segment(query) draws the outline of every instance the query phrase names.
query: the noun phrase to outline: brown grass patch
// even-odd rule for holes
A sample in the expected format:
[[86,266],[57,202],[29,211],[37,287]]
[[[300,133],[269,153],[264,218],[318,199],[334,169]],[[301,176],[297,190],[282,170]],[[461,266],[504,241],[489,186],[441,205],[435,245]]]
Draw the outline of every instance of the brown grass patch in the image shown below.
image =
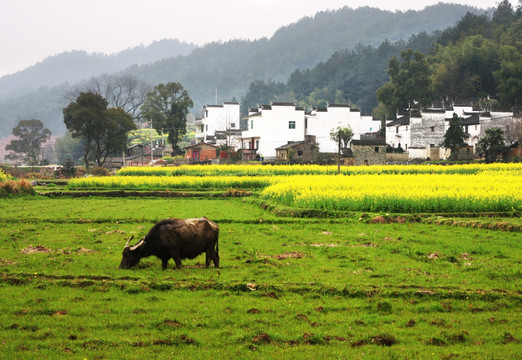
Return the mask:
[[221,195],[224,197],[241,197],[248,196],[252,195],[252,192],[240,189],[230,189]]
[[41,245],[34,247],[31,245],[29,245],[29,246],[21,250],[20,252],[24,254],[43,253],[48,253],[53,251]]
[[271,343],[272,340],[269,335],[265,333],[261,333],[253,338],[252,341],[257,344],[261,344],[263,343],[267,344]]
[[8,266],[13,265],[14,265],[17,263],[13,261],[8,259],[0,259],[0,267]]
[[335,244],[318,243],[317,243],[308,244],[311,246],[314,247],[338,247],[341,245]]
[[379,245],[369,242],[361,244],[358,246],[365,247],[378,247]]
[[176,328],[177,327],[183,327],[184,325],[175,320],[172,320],[166,319],[164,322],[165,325]]
[[385,224],[389,223],[387,218],[384,217],[382,216],[378,216],[373,218],[368,221],[373,224]]
[[398,342],[397,341],[395,337],[391,335],[383,334],[385,335],[379,335],[371,338],[371,342],[376,345],[383,346],[391,346]]
[[278,260],[282,260],[292,258],[304,258],[305,256],[304,254],[300,252],[295,251],[293,252],[285,253],[273,255],[258,255],[259,258],[273,258]]

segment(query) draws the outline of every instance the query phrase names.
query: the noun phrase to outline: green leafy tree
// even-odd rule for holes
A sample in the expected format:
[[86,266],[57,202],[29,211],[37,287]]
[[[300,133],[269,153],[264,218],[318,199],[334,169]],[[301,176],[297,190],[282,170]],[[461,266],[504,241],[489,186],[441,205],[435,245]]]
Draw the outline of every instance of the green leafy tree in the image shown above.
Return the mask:
[[153,90],[147,94],[147,97],[142,107],[142,116],[146,121],[151,121],[154,129],[159,133],[168,133],[168,140],[173,148],[173,156],[181,153],[178,144],[186,132],[186,120],[189,108],[193,107],[193,102],[186,91],[180,83],[174,82],[170,82],[166,84],[161,83],[155,86]]
[[504,133],[502,129],[497,127],[489,129],[485,131],[485,136],[479,140],[477,146],[477,150],[480,155],[484,157],[487,163],[491,163],[496,161],[506,152],[506,147],[504,141]]
[[353,136],[353,131],[350,126],[343,127],[339,125],[336,129],[331,129],[330,134],[330,139],[338,144],[339,149],[344,149],[348,148],[349,143],[351,140]]
[[59,171],[67,178],[71,178],[75,175],[77,170],[75,166],[75,162],[71,159],[69,158],[64,161],[60,170]]
[[493,14],[492,18],[492,22],[495,24],[504,25],[508,25],[512,22],[515,17],[515,12],[509,0],[503,0],[498,4],[497,8]]
[[446,132],[444,136],[443,147],[451,149],[451,160],[456,160],[458,154],[459,148],[465,146],[464,138],[465,134],[462,128],[461,124],[461,120],[455,112],[452,117],[449,121],[449,127]]
[[6,150],[14,152],[6,156],[11,159],[22,158],[31,165],[37,165],[39,161],[38,160],[42,144],[49,139],[51,135],[51,131],[43,126],[43,123],[39,120],[21,120],[16,127],[13,128],[12,134],[18,138],[13,140],[5,147]]
[[520,113],[522,110],[522,26],[522,19],[519,19],[506,34],[505,39],[507,42],[500,47],[500,67],[494,74],[497,84],[497,92],[502,105],[507,108],[511,107],[516,112]]
[[136,128],[130,115],[126,114],[122,109],[107,108],[108,104],[106,100],[100,95],[88,92],[89,93],[81,93],[76,100],[70,103],[67,107],[63,109],[64,122],[72,137],[82,139],[84,146],[84,161],[88,171],[90,159],[94,159],[99,166],[103,165],[108,155],[123,148],[126,142],[127,132]]
[[401,51],[402,63],[395,56],[390,60],[388,72],[390,81],[377,90],[377,97],[380,102],[386,105],[387,111],[389,117],[394,117],[397,110],[412,109],[417,103],[421,106],[431,102],[431,87],[429,66],[423,53],[409,49]]
[[77,138],[73,138],[70,132],[66,131],[64,135],[56,139],[55,144],[55,152],[59,163],[63,163],[67,160],[72,160],[76,164],[82,157],[84,147],[81,139]]
[[279,95],[285,92],[285,86],[283,83],[271,81],[266,82],[261,80],[255,80],[250,83],[249,88],[247,92],[241,101],[241,107],[240,111],[242,116],[247,116],[250,108],[257,108],[258,105],[269,104]]
[[345,149],[348,148],[349,143],[353,136],[353,132],[350,126],[343,127],[339,125],[337,128],[331,129],[330,134],[330,139],[338,144],[338,153],[337,160],[338,174],[340,174],[340,165],[341,149]]
[[108,156],[112,154],[121,154],[121,151],[125,150],[127,142],[127,135],[129,131],[137,129],[133,121],[132,116],[120,108],[110,108],[105,111],[105,119],[102,131],[98,132],[93,140],[94,144],[93,149],[93,156],[98,166],[100,166],[104,164]]
[[88,172],[89,169],[89,163],[92,156],[92,151],[94,139],[97,138],[99,133],[103,132],[104,122],[104,115],[108,105],[107,101],[100,95],[88,92],[86,93],[80,93],[76,100],[71,102],[63,111],[64,122],[67,128],[70,132],[73,138],[82,138],[84,146],[84,162]]

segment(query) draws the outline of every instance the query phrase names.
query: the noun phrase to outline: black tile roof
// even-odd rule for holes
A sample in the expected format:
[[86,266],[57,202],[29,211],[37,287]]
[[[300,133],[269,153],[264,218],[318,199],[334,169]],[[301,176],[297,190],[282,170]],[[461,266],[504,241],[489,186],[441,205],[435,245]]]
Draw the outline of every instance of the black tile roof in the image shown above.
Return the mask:
[[386,146],[386,142],[384,140],[380,139],[365,139],[363,140],[352,140],[351,143],[353,145],[379,145]]
[[409,125],[410,123],[410,117],[408,114],[397,119],[386,125],[388,127],[394,126]]

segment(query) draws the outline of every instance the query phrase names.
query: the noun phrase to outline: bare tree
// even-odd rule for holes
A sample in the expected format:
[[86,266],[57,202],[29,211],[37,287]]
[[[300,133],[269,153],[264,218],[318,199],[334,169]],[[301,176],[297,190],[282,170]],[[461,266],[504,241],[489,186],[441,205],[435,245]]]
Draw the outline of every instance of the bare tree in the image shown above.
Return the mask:
[[98,77],[90,79],[86,84],[78,86],[65,94],[66,101],[74,101],[83,92],[91,93],[100,95],[107,100],[109,107],[117,108],[121,108],[130,115],[135,122],[142,122],[141,107],[147,97],[147,93],[151,91],[152,87],[148,84],[131,75],[116,76],[108,74],[104,74]]

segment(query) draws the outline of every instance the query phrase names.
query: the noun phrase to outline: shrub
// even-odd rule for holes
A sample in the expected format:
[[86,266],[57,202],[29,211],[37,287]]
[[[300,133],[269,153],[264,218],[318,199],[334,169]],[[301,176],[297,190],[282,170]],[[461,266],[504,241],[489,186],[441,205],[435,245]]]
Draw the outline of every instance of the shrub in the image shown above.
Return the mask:
[[71,159],[68,159],[64,161],[64,162],[61,169],[60,169],[62,174],[67,178],[71,178],[75,176],[76,172],[75,162]]
[[0,169],[0,182],[9,180],[11,177],[11,176],[7,174],[7,173],[2,170],[4,169]]
[[30,183],[25,180],[13,181],[15,180],[7,180],[9,181],[0,182],[0,197],[18,196],[23,195],[36,195],[36,191],[33,188]]
[[108,176],[109,174],[109,170],[101,166],[95,166],[97,167],[93,167],[90,172],[93,176]]

